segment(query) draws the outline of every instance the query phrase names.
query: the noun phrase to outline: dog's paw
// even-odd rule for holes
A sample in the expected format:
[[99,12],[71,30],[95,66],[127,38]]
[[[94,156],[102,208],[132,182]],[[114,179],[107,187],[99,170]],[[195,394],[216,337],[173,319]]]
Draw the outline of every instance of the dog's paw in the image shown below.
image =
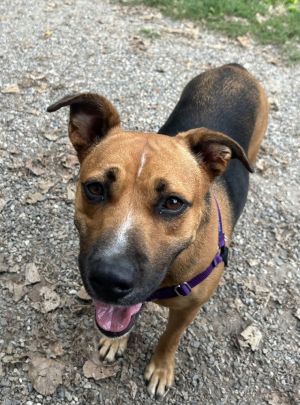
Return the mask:
[[101,360],[104,360],[108,362],[114,362],[118,357],[122,356],[126,349],[129,336],[125,336],[125,337],[118,338],[116,339],[112,339],[104,337],[100,339],[99,344],[99,355]]
[[173,383],[174,379],[174,360],[160,360],[156,358],[152,358],[150,362],[146,368],[144,376],[147,383],[147,388],[148,392],[152,398],[155,397],[162,398],[167,392]]

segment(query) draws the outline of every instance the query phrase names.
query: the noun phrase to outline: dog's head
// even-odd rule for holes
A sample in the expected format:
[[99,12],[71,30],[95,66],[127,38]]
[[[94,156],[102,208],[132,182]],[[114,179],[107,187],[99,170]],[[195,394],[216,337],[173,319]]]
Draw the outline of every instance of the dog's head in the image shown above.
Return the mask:
[[[205,216],[205,197],[214,178],[224,172],[231,158],[239,158],[250,171],[246,156],[238,144],[225,135],[204,128],[191,130],[173,137],[158,134],[126,131],[121,128],[119,115],[110,102],[103,97],[95,94],[80,94],[72,96],[67,96],[48,108],[49,113],[65,106],[70,106],[69,138],[77,152],[81,167],[76,194],[75,223],[80,235],[80,246],[79,265],[85,287],[98,304],[98,324],[103,330],[120,333],[128,329],[132,317],[140,308],[140,304],[158,288],[178,255],[194,241],[198,229]],[[108,311],[113,314],[109,318]]]

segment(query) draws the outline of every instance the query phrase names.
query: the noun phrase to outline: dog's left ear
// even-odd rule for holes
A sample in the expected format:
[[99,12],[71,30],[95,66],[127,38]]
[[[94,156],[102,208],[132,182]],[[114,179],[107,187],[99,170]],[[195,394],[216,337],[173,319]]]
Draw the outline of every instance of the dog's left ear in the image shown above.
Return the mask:
[[113,128],[120,125],[120,117],[114,106],[105,97],[92,93],[83,93],[67,96],[61,99],[47,108],[47,112],[53,112],[65,106],[70,106],[69,136],[72,143],[77,152],[80,163],[84,158],[89,148],[98,142]]
[[211,178],[221,175],[226,169],[229,163],[230,159],[236,158],[240,160],[249,172],[254,172],[243,149],[239,144],[225,134],[205,128],[199,128],[197,129],[193,129],[183,133],[180,133],[176,136],[178,140],[184,142],[200,164],[203,164],[208,173]]

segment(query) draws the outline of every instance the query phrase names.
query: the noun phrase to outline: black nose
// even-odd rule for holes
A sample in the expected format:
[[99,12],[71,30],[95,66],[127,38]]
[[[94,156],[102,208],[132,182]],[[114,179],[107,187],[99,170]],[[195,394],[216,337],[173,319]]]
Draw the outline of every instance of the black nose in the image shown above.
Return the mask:
[[134,286],[135,276],[135,266],[128,259],[121,257],[111,257],[111,258],[96,260],[91,259],[89,267],[89,273],[88,275],[89,283],[97,298],[101,300],[112,302],[117,302],[117,300],[129,294],[132,290]]

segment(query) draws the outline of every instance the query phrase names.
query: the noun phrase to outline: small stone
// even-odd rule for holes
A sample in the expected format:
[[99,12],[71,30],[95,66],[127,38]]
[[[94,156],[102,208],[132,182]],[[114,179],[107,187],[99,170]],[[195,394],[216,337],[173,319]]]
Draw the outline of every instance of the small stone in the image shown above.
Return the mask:
[[300,320],[300,308],[298,308],[294,314],[295,317],[299,320]]
[[20,89],[18,85],[18,84],[14,83],[16,84],[12,84],[7,86],[0,91],[4,94],[18,94],[20,93]]
[[241,347],[245,348],[250,347],[252,351],[256,351],[258,348],[263,336],[261,332],[256,326],[252,325],[250,325],[241,333],[242,339],[239,338],[238,341]]

